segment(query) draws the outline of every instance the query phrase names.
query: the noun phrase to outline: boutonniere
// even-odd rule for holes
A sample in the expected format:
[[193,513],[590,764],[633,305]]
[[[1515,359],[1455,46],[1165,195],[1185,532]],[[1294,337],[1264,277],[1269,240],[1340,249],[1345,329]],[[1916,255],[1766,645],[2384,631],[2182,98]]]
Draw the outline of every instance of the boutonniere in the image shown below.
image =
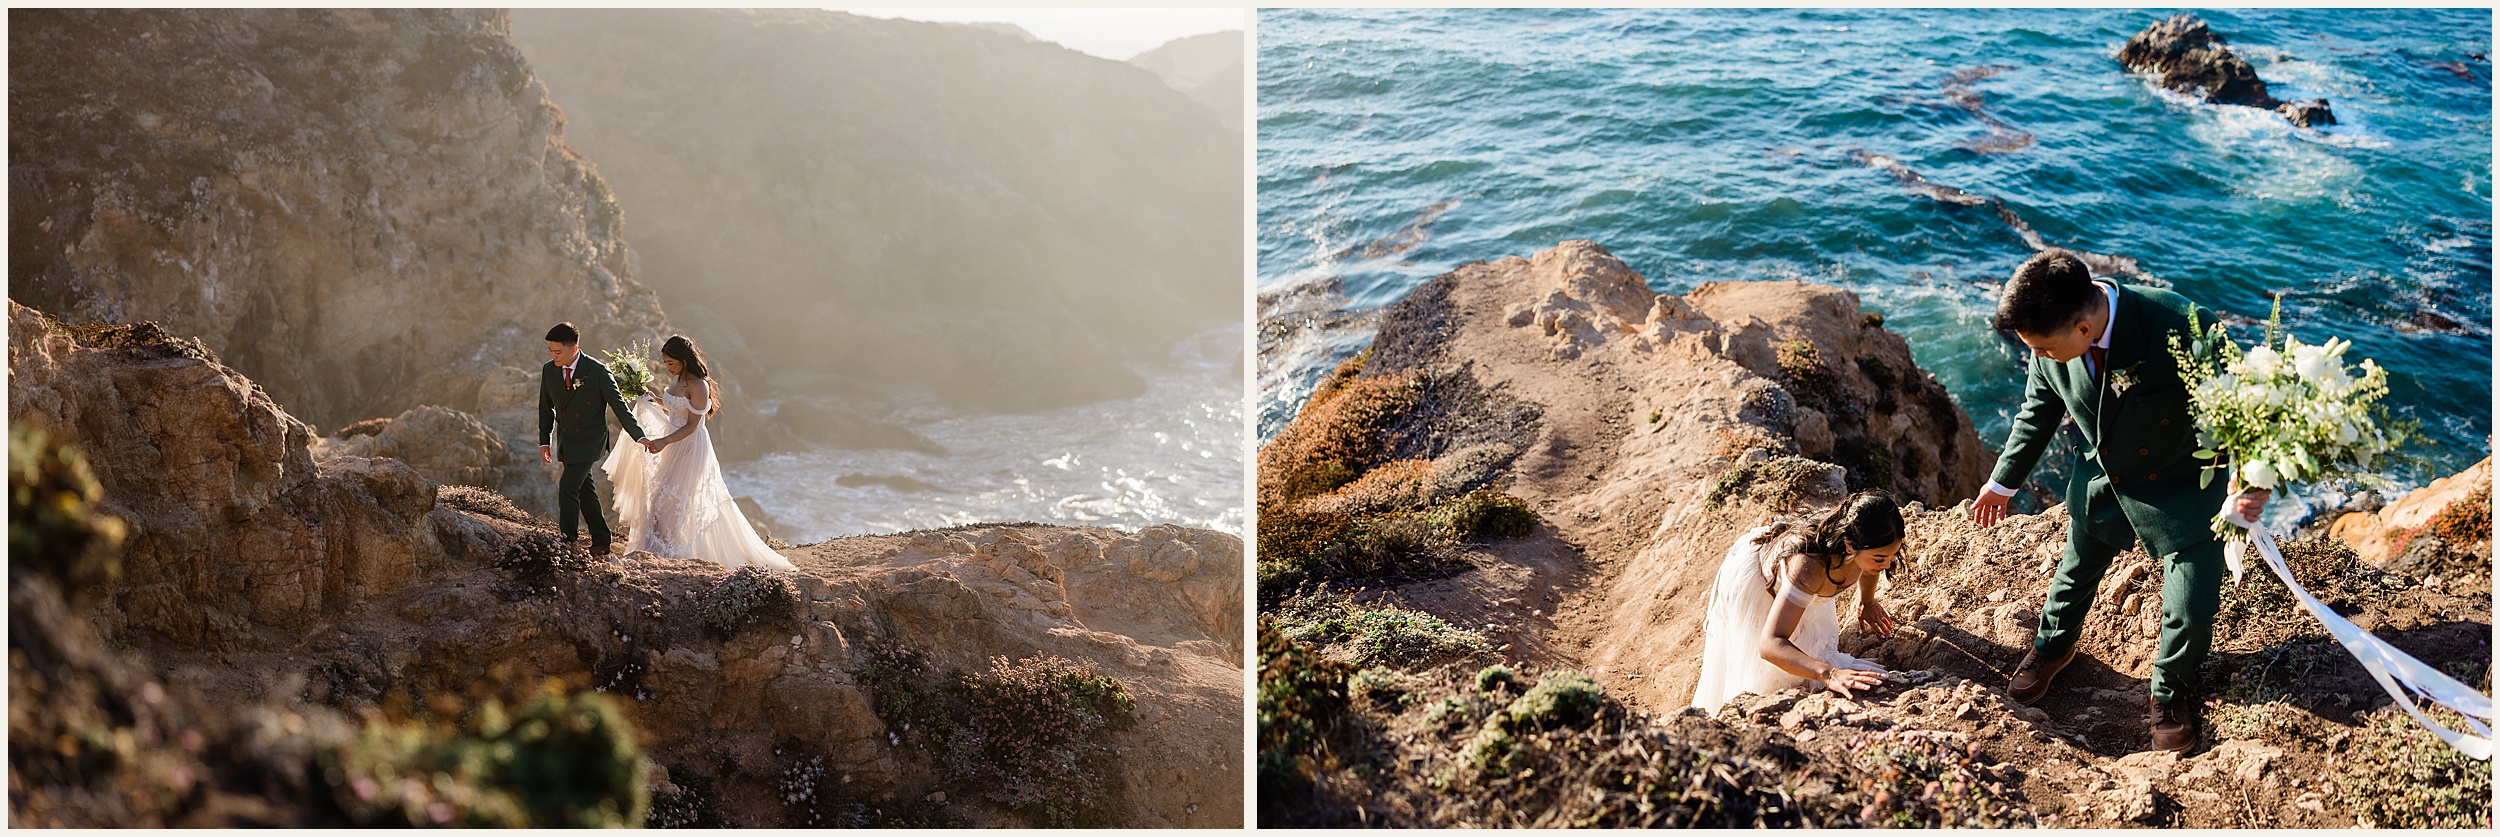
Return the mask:
[[2110,385],[2117,394],[2122,396],[2140,380],[2137,374],[2137,368],[2141,366],[2141,361],[2124,369],[2114,370],[2111,375]]

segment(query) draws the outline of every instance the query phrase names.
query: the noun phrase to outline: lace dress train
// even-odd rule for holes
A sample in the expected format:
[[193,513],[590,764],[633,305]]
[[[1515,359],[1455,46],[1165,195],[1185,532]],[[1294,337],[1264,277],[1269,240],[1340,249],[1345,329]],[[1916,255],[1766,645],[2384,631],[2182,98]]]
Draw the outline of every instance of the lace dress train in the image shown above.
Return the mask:
[[[1766,694],[1811,682],[1786,672],[1762,657],[1758,648],[1776,598],[1770,588],[1780,576],[1785,559],[1794,553],[1794,539],[1780,538],[1759,545],[1754,542],[1766,529],[1758,528],[1741,535],[1729,551],[1718,572],[1704,626],[1705,640],[1701,672],[1691,704],[1713,713],[1738,693]],[[1808,655],[1841,668],[1883,672],[1883,666],[1838,651],[1837,591],[1835,595],[1813,597],[1790,640]]]
[[[706,560],[732,567],[755,566],[792,571],[796,567],[757,536],[726,487],[705,426],[654,455],[622,435],[602,467],[613,483],[618,513],[628,532],[627,549],[670,558]],[[660,434],[674,433],[691,419],[692,409],[688,399],[661,393],[657,401],[639,400],[634,408],[637,421],[645,427],[668,428]]]

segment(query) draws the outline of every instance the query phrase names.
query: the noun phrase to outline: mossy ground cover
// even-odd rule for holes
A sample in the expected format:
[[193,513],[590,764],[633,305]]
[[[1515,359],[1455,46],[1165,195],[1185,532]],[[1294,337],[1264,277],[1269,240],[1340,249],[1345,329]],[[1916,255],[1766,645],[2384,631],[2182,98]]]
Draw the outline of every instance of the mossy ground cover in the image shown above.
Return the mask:
[[[2298,631],[2315,630],[2314,623],[2289,590],[2252,550],[2247,559],[2247,570],[2240,584],[2226,587],[2215,622],[2215,635],[2242,646],[2279,643]],[[2342,542],[2326,538],[2307,538],[2279,542],[2287,567],[2310,593],[2331,606],[2351,606],[2417,586],[2417,580],[2386,572],[2360,561],[2356,553]]]
[[1861,780],[1868,797],[1859,817],[1861,824],[1872,827],[1907,828],[2038,827],[2042,822],[2018,800],[2019,774],[2005,765],[1984,762],[1970,746],[1921,730],[1888,730],[1870,734],[1854,747],[1864,773]]
[[1330,648],[1361,665],[1383,664],[1401,667],[1416,667],[1477,658],[1490,653],[1492,646],[1482,635],[1418,610],[1390,605],[1359,605],[1350,597],[1323,586],[1282,601],[1263,622],[1287,638],[1319,648]]
[[350,740],[323,750],[317,762],[336,803],[357,824],[381,827],[620,827],[645,823],[648,803],[647,763],[621,710],[605,695],[552,693],[507,712],[499,701],[486,702],[456,726],[374,717]]
[[1286,824],[1327,808],[1317,798],[1320,779],[1335,767],[1349,707],[1348,683],[1352,665],[1325,657],[1309,644],[1290,638],[1265,616],[1259,622],[1258,680],[1256,697],[1258,794],[1261,825]]
[[1461,566],[1458,545],[1466,541],[1523,536],[1535,530],[1536,513],[1517,497],[1440,474],[1432,463],[1415,459],[1389,459],[1391,429],[1417,402],[1417,385],[1409,376],[1361,377],[1365,355],[1347,361],[1323,380],[1295,420],[1259,451],[1258,583],[1264,595],[1309,582],[1445,573]]
[[[2396,707],[2368,713],[2342,756],[2337,787],[2343,802],[2365,828],[2448,828],[2489,830],[2492,826],[2492,763],[2470,758],[2439,739]],[[2465,729],[2462,715],[2434,706],[2427,713],[2452,729]],[[2487,677],[2480,688],[2490,690]]]
[[972,672],[939,672],[923,653],[890,646],[872,651],[857,679],[871,691],[872,706],[901,744],[909,744],[930,761],[948,794],[980,799],[1022,815],[1039,827],[1102,827],[1119,812],[1119,761],[1106,738],[1132,724],[1134,701],[1119,682],[1086,665],[1047,655],[1015,661],[995,657],[986,669]]
[[741,568],[719,581],[695,603],[696,616],[707,631],[717,637],[728,638],[748,629],[785,625],[796,619],[799,602],[799,593],[795,584],[782,574],[771,570],[751,566]]
[[[1762,747],[1737,730],[1697,717],[1654,718],[1633,712],[1604,694],[1603,686],[1583,672],[1561,669],[1530,673],[1503,666],[1449,666],[1398,675],[1399,690],[1389,699],[1349,697],[1328,687],[1366,677],[1270,631],[1264,634],[1261,704],[1262,826],[1349,825],[1519,827],[1787,827],[1855,824],[1864,797],[1840,777],[1855,773],[1847,764],[1817,759],[1791,747]],[[1292,805],[1270,805],[1266,784],[1271,778],[1293,780]],[[1305,746],[1297,759],[1275,746],[1290,740]],[[1280,711],[1291,696],[1295,712]]]

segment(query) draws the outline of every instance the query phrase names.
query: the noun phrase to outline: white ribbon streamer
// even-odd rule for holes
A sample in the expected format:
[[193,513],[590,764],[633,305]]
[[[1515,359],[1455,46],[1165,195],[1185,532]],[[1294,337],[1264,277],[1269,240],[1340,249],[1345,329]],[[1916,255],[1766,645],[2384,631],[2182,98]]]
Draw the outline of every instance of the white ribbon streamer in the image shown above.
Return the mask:
[[[2235,514],[2226,500],[2223,520],[2249,529],[2250,539],[2264,560],[2300,602],[2363,666],[2402,709],[2442,740],[2474,759],[2489,761],[2492,753],[2492,736],[2487,724],[2493,717],[2493,699],[2402,652],[2335,613],[2295,581],[2269,530]],[[2465,722],[2478,736],[2453,730],[2437,722],[2418,709],[2406,689],[2466,716]]]

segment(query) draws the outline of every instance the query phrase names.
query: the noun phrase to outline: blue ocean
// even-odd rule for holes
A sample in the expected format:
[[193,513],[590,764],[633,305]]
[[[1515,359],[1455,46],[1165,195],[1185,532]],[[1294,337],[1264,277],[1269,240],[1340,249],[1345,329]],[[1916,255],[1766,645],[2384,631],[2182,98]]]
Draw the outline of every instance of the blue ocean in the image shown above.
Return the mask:
[[[1264,302],[1258,430],[1272,437],[1329,367],[1370,340],[1362,315],[1461,263],[1534,253],[1571,237],[1597,240],[1667,293],[1719,280],[1810,280],[1852,288],[1946,386],[1992,446],[2001,444],[2019,400],[2024,355],[1985,326],[2000,283],[2040,243],[2134,260],[2142,275],[2234,317],[2243,344],[2255,340],[2277,294],[2293,333],[2308,343],[2339,335],[2392,370],[2394,407],[2423,425],[2415,463],[2389,474],[2408,486],[2460,469],[2489,454],[2492,410],[2492,14],[2487,10],[2264,10],[2199,12],[2282,100],[2328,98],[2339,125],[2301,130],[2272,112],[2192,102],[2122,68],[2113,57],[2129,36],[2171,12],[2119,10],[1477,10],[1262,10],[1257,23],[1258,284]],[[1282,318],[1321,327],[1274,329],[1281,298],[1335,307]],[[1934,198],[1953,190],[2002,202],[1967,204]]]

